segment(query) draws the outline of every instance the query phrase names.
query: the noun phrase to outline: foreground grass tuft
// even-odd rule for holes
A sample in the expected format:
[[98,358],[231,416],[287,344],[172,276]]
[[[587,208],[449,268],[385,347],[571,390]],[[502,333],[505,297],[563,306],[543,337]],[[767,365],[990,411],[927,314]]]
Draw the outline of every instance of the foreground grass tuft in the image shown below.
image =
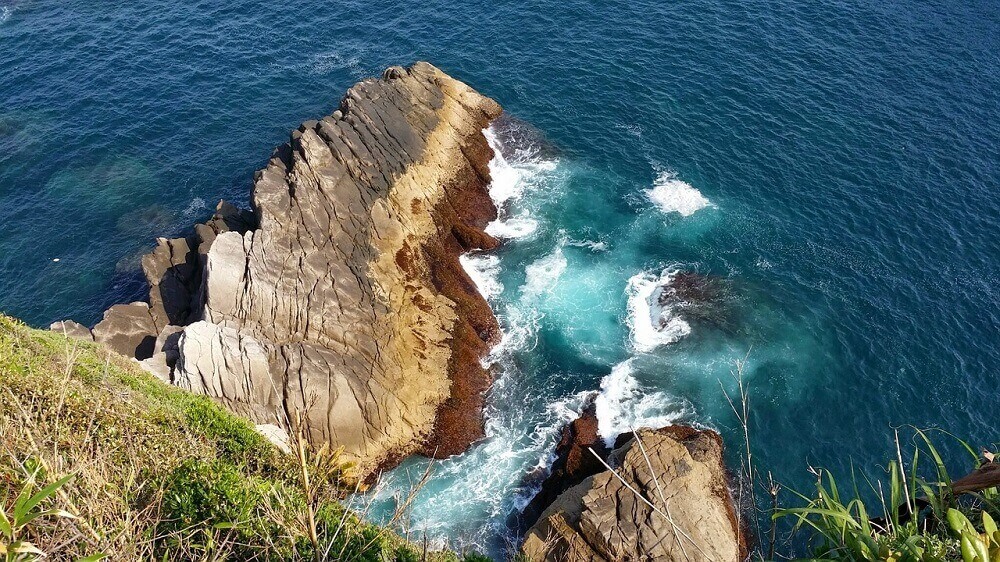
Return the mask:
[[[114,559],[205,560],[458,560],[452,553],[425,553],[388,530],[365,523],[340,505],[345,490],[338,485],[346,467],[338,462],[337,451],[285,456],[258,434],[250,423],[228,412],[208,399],[165,384],[139,369],[135,363],[94,344],[74,341],[55,333],[33,329],[0,314],[0,510],[0,560],[32,560],[37,558],[97,560],[106,555]],[[26,511],[25,500],[37,497],[37,501]]]
[[[971,473],[963,478],[953,481],[947,470],[941,455],[926,432],[914,428],[914,441],[908,462],[904,463],[901,448],[897,446],[897,458],[887,462],[886,478],[874,481],[865,479],[862,486],[854,479],[850,488],[842,489],[833,475],[825,470],[814,470],[817,479],[814,494],[796,494],[802,503],[802,507],[787,507],[776,511],[774,517],[794,520],[794,531],[804,533],[811,556],[823,560],[906,562],[1000,562],[1000,534],[994,521],[1000,517],[1000,466],[995,465],[993,452],[984,451],[981,455],[964,442],[955,439],[969,453]],[[864,497],[875,498],[876,504],[866,503]]]

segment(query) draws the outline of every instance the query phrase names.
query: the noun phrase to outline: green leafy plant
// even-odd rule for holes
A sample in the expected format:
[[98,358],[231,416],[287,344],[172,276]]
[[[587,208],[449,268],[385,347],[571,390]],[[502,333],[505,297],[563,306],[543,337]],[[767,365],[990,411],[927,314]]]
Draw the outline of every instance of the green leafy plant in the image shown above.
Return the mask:
[[948,510],[947,518],[949,527],[959,539],[962,557],[965,562],[1000,562],[1000,532],[993,518],[986,511],[982,512],[982,523],[983,533],[979,532],[965,514],[954,508]]
[[[932,562],[958,560],[960,553],[966,562],[1000,562],[1000,536],[995,533],[996,526],[987,510],[995,508],[996,486],[988,481],[986,486],[968,486],[967,477],[955,482],[950,478],[942,456],[924,431],[914,429],[914,451],[908,467],[904,465],[897,438],[897,458],[888,463],[887,478],[874,481],[864,479],[876,500],[875,513],[883,513],[884,517],[872,517],[872,507],[863,500],[855,477],[853,489],[846,494],[841,491],[833,474],[823,470],[813,470],[817,477],[815,493],[810,496],[792,492],[805,502],[803,506],[779,509],[773,515],[774,519],[789,518],[794,521],[793,532],[808,531],[807,542],[812,557],[828,560],[907,562]],[[980,465],[979,456],[966,442],[956,440],[976,460],[975,473],[987,465],[994,466],[988,453],[986,463]],[[961,510],[981,515],[985,532],[979,533]]]
[[44,555],[42,551],[23,537],[28,526],[34,521],[46,518],[57,518],[76,519],[75,515],[64,510],[44,507],[48,500],[57,494],[60,488],[74,477],[71,473],[35,491],[37,479],[43,471],[41,465],[30,460],[22,466],[26,471],[26,476],[20,491],[9,506],[9,498],[4,498],[2,509],[0,509],[0,553],[7,562],[31,560]]

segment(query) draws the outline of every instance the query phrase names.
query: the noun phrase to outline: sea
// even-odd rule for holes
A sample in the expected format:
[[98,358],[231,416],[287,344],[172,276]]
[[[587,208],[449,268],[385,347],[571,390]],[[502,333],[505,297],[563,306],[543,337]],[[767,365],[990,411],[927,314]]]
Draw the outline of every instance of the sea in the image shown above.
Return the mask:
[[[508,522],[538,486],[561,428],[594,395],[601,433],[608,438],[635,427],[687,423],[721,432],[736,486],[750,450],[754,469],[789,489],[809,493],[819,466],[842,476],[880,476],[895,453],[896,432],[909,448],[909,427],[931,428],[958,472],[969,464],[946,431],[979,447],[1000,441],[1000,3],[989,1],[746,0],[614,1],[546,0],[477,2],[349,0],[334,2],[0,0],[0,310],[41,328],[66,317],[93,325],[110,304],[140,299],[145,291],[138,261],[159,236],[177,236],[209,216],[220,198],[247,206],[253,173],[300,122],[330,113],[347,87],[392,65],[426,60],[502,103],[506,115],[484,132],[495,150],[490,191],[501,212],[488,231],[505,241],[497,251],[464,255],[463,263],[501,321],[504,338],[487,359],[496,379],[488,397],[485,438],[464,454],[446,460],[408,459],[370,492],[352,497],[350,506],[414,539],[506,556],[518,539]],[[743,429],[741,395],[748,399],[747,429]]]

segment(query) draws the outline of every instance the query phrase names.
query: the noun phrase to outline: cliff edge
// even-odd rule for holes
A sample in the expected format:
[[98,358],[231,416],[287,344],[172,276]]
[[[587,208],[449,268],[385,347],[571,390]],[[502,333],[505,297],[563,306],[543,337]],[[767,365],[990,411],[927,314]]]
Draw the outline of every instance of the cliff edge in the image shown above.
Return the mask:
[[361,477],[415,452],[443,456],[459,453],[482,435],[482,395],[491,381],[480,360],[499,336],[498,322],[457,259],[464,251],[495,248],[497,241],[482,230],[497,214],[487,190],[492,151],[481,131],[502,112],[498,104],[425,62],[406,68],[390,67],[380,79],[362,81],[347,91],[338,110],[320,120],[304,122],[255,176],[249,212],[221,202],[215,216],[187,238],[163,239],[141,262],[150,287],[149,303],[114,305],[90,333],[75,323],[56,323],[53,328],[97,341],[141,361],[146,368],[172,384],[211,397],[279,435],[301,416],[311,441],[341,447]]

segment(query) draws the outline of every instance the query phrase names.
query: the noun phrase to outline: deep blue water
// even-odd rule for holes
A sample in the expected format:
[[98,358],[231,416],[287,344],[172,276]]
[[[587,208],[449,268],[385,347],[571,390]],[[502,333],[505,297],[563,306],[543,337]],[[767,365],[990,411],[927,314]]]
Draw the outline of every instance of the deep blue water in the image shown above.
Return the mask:
[[[733,391],[732,363],[744,356],[753,409],[752,439],[758,466],[794,488],[809,486],[808,465],[872,471],[891,453],[893,425],[938,426],[982,445],[998,440],[1000,359],[1000,6],[995,2],[581,2],[572,0],[498,3],[412,2],[179,3],[154,1],[122,6],[104,2],[0,2],[0,309],[40,327],[65,316],[93,324],[107,305],[143,294],[137,260],[157,236],[176,235],[207,215],[220,197],[245,204],[253,172],[299,122],[331,112],[348,86],[393,64],[426,59],[496,99],[527,125],[501,139],[519,194],[505,203],[505,213],[536,229],[473,265],[491,267],[503,290],[491,299],[511,338],[496,359],[499,379],[490,410],[490,439],[463,457],[438,464],[408,521],[413,532],[496,548],[505,513],[516,503],[523,474],[538,463],[556,435],[549,428],[579,405],[577,393],[604,387],[605,405],[620,425],[678,418],[721,430],[735,466],[741,434],[722,390]],[[721,288],[714,322],[690,322],[673,343],[637,342],[635,305],[643,285],[667,270],[699,271]],[[390,510],[392,487],[424,470],[416,459],[398,469],[372,509],[377,516]],[[659,206],[646,192],[658,186]]]

